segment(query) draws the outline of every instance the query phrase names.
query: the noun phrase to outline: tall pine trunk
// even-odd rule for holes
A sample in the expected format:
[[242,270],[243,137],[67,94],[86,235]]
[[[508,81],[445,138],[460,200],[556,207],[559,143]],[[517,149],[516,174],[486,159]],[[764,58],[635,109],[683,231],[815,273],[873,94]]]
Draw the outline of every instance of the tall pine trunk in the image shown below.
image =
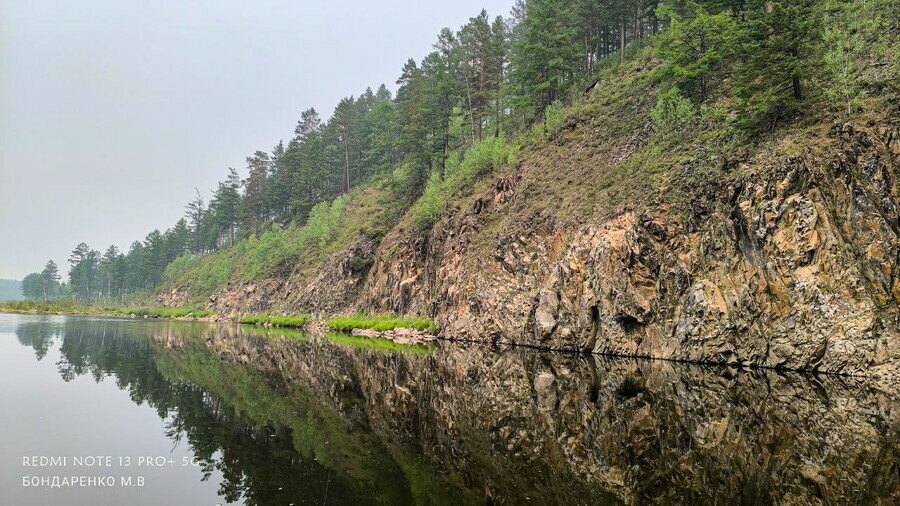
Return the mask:
[[349,163],[350,159],[349,154],[349,149],[348,142],[345,141],[344,146],[345,144],[345,189],[346,193],[349,193],[351,189],[350,176],[350,165]]

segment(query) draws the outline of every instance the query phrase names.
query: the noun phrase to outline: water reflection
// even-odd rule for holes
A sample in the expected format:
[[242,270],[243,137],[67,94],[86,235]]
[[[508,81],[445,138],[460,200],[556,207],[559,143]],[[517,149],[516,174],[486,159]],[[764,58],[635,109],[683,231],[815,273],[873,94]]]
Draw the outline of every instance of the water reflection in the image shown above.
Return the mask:
[[619,360],[445,343],[437,348],[398,349],[394,345],[340,336],[314,337],[294,332],[254,331],[236,326],[67,318],[58,323],[23,318],[15,329],[20,344],[31,347],[40,361],[55,344],[60,348],[59,374],[66,382],[76,376],[113,377],[136,404],[149,403],[168,424],[168,436],[188,443],[207,473],[221,471],[220,496],[227,501],[251,504],[405,504],[410,503],[579,504],[836,502],[861,504],[900,501],[900,406],[897,395],[858,379],[705,368],[661,362]]

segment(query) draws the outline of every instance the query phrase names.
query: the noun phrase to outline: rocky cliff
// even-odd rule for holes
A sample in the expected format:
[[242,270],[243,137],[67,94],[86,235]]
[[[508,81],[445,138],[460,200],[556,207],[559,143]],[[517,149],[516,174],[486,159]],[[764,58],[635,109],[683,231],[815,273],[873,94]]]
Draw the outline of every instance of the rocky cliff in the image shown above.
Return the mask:
[[[322,315],[360,311],[411,314],[436,318],[447,338],[510,343],[599,353],[880,376],[900,385],[900,264],[900,125],[897,101],[884,96],[866,105],[869,112],[850,122],[821,115],[751,138],[742,137],[721,121],[666,135],[653,129],[647,114],[657,93],[652,71],[636,60],[624,75],[627,94],[613,86],[599,87],[569,112],[560,130],[525,147],[516,166],[487,177],[449,199],[446,211],[434,225],[423,229],[408,213],[377,238],[361,228],[350,246],[311,264],[294,265],[292,273],[252,282],[235,279],[208,299],[220,314],[270,311],[307,312]],[[190,286],[167,287],[157,300],[166,305],[182,305],[198,296]]]
[[552,167],[524,163],[519,172],[501,179],[464,210],[423,235],[399,241],[402,250],[389,257],[383,245],[357,306],[377,310],[434,314],[449,337],[508,342],[549,348],[857,374],[877,371],[885,375],[898,369],[898,323],[900,232],[897,174],[900,163],[900,131],[846,124],[821,133],[816,147],[789,156],[779,144],[751,159],[725,159],[719,178],[692,190],[692,200],[681,208],[663,198],[654,206],[625,206],[600,219],[569,219],[517,213],[527,207],[521,187],[532,171],[552,174]]
[[[900,297],[900,220],[897,177],[900,164],[900,127],[887,121],[819,126],[769,142],[754,152],[681,163],[647,188],[648,198],[592,208],[594,177],[571,180],[573,172],[558,165],[573,153],[593,164],[583,172],[613,174],[647,141],[644,126],[624,138],[616,154],[608,154],[608,144],[592,142],[590,122],[574,123],[555,142],[528,155],[518,167],[487,182],[428,230],[417,229],[407,219],[396,226],[378,245],[361,235],[354,248],[324,262],[313,277],[299,275],[257,283],[236,283],[211,298],[211,304],[223,313],[275,310],[317,312],[384,311],[432,316],[442,325],[444,337],[600,353],[881,376],[896,382],[900,356],[898,301]],[[542,195],[542,187],[552,188],[561,182],[570,190],[564,197]],[[360,259],[373,267],[354,269]]]

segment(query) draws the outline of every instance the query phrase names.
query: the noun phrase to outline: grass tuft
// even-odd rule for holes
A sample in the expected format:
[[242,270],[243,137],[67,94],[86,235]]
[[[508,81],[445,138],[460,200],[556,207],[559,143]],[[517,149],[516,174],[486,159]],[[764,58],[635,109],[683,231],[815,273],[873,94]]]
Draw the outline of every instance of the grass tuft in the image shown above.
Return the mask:
[[400,318],[388,316],[353,315],[334,317],[326,322],[326,326],[332,330],[337,331],[348,332],[354,329],[370,329],[378,331],[386,331],[393,330],[397,328],[411,328],[420,331],[427,331],[433,334],[437,334],[440,329],[432,320],[420,318]]
[[293,328],[297,328],[302,327],[310,321],[309,317],[305,315],[272,315],[264,313],[262,314],[250,314],[241,316],[237,321],[240,323],[250,325],[269,325],[274,327]]

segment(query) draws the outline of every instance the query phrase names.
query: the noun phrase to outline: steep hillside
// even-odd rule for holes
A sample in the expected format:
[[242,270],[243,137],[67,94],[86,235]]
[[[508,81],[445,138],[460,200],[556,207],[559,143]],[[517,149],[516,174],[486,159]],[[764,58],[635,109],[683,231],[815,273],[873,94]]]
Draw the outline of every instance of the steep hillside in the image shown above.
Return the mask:
[[898,258],[900,254],[897,171],[900,166],[900,129],[894,95],[877,101],[870,110],[883,112],[845,123],[827,117],[779,131],[773,138],[737,146],[717,142],[715,127],[686,132],[679,142],[658,141],[643,110],[649,110],[652,82],[638,69],[633,80],[596,91],[570,118],[554,140],[524,155],[520,165],[465,201],[427,233],[410,235],[402,224],[386,237],[357,308],[436,315],[448,336],[608,353],[854,373],[895,369],[898,356]]
[[[897,86],[880,88],[862,101],[859,113],[847,117],[825,108],[763,133],[748,134],[735,128],[737,111],[726,95],[690,119],[663,127],[654,114],[660,93],[655,52],[649,47],[624,64],[605,72],[594,88],[561,113],[516,139],[523,146],[516,164],[446,192],[446,207],[432,226],[423,225],[414,208],[394,221],[388,211],[390,198],[375,182],[349,200],[329,238],[306,248],[266,276],[228,275],[212,291],[201,289],[187,276],[171,276],[157,301],[176,306],[201,297],[222,314],[268,311],[327,313],[363,311],[434,316],[446,337],[618,354],[847,373],[895,374],[900,356],[898,301],[900,297],[900,202],[900,113]],[[199,260],[215,266],[230,253],[228,249]]]

